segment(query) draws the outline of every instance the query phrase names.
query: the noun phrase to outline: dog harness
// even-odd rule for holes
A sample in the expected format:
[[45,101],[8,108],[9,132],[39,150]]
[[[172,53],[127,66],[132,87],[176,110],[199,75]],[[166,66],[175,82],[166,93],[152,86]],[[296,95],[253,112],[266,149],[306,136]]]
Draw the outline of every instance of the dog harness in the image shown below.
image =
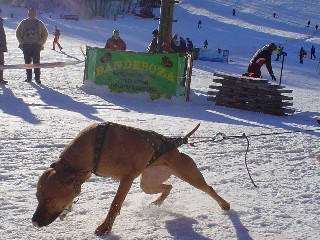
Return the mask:
[[[105,135],[109,126],[113,126],[121,128],[139,137],[152,146],[154,150],[154,153],[148,163],[147,166],[155,162],[161,155],[170,150],[178,147],[184,144],[188,143],[188,139],[184,137],[184,138],[179,137],[177,138],[169,138],[157,133],[153,131],[147,131],[127,126],[109,122],[99,123],[97,127],[97,132],[94,153],[94,159],[92,171],[95,175],[97,175],[96,171],[98,166],[98,163],[103,145],[104,143]],[[159,144],[153,139],[161,140],[163,143]]]

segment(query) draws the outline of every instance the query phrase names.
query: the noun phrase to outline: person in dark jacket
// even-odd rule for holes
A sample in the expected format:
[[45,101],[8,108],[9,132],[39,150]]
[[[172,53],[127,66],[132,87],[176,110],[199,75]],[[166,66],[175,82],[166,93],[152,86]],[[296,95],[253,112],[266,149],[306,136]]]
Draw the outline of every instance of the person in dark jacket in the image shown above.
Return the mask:
[[105,46],[106,49],[117,50],[126,50],[126,45],[124,41],[123,41],[119,35],[119,31],[118,30],[114,30],[113,32],[113,36],[108,39]]
[[157,51],[157,42],[158,30],[156,29],[152,31],[152,40],[147,49],[149,53],[156,53]]
[[187,52],[187,48],[186,44],[187,44],[185,39],[181,37],[180,38],[180,51],[183,53]]
[[276,79],[273,72],[271,64],[271,56],[273,52],[277,49],[277,46],[273,43],[269,43],[271,44],[268,44],[262,48],[257,50],[257,51],[250,61],[250,62],[248,66],[247,73],[252,77],[260,78],[261,76],[261,67],[265,64],[268,71],[272,79],[272,80],[276,81]]
[[208,41],[206,39],[204,43],[204,48],[208,48]]
[[198,22],[198,28],[201,28],[202,23],[200,19]]
[[[7,52],[7,45],[6,38],[6,34],[4,30],[3,23],[4,20],[1,18],[2,10],[1,8],[0,10],[0,65],[4,65],[4,52]],[[0,70],[0,83],[6,83],[3,78],[3,70]]]
[[313,56],[314,60],[316,59],[315,52],[315,47],[312,45],[310,53],[311,55],[310,54],[310,58],[311,60]]
[[181,52],[180,43],[180,39],[178,39],[178,35],[176,34],[174,34],[170,42],[170,51],[173,53],[179,53]]
[[186,39],[187,45],[187,50],[188,52],[192,52],[193,50],[193,42],[188,38]]
[[305,57],[306,53],[306,52],[302,46],[299,53],[299,63],[303,64],[303,58]]

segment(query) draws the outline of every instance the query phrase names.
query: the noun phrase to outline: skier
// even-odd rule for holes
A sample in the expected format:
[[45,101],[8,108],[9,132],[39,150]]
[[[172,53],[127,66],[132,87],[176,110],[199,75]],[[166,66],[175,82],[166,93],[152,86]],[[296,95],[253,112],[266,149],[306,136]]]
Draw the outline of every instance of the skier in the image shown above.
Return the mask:
[[232,14],[234,17],[236,13],[236,11],[233,7]]
[[277,56],[275,60],[276,61],[278,61],[280,56],[281,49],[280,45],[279,45],[276,50],[277,51],[275,51]]
[[299,63],[303,64],[303,59],[306,54],[306,53],[303,47],[301,47],[299,54],[299,59],[300,59]]
[[157,42],[158,30],[156,29],[152,31],[152,40],[147,49],[149,53],[156,53],[157,51]]
[[315,47],[312,45],[310,53],[311,53],[310,59],[312,59],[313,56],[315,61],[316,58],[315,53]]
[[284,52],[283,49],[283,47],[281,47],[280,52],[280,59],[281,59]]
[[[7,52],[7,45],[6,38],[6,34],[4,30],[3,23],[4,20],[1,17],[2,9],[0,9],[0,65],[4,65],[4,52]],[[0,83],[2,83],[6,84],[8,82],[3,79],[3,70],[0,70]]]
[[61,52],[62,48],[63,49],[60,44],[59,42],[60,34],[60,28],[59,30],[57,26],[55,26],[53,34],[54,35],[53,46],[52,50],[55,50],[55,45],[57,44]]
[[208,48],[208,41],[206,39],[204,43],[204,48]]
[[277,47],[274,43],[271,43],[266,45],[262,48],[257,50],[257,51],[250,61],[248,66],[247,73],[243,74],[245,76],[260,78],[261,76],[261,67],[265,64],[268,71],[272,79],[272,80],[276,81],[276,79],[273,72],[271,64],[271,56],[273,52],[274,51],[275,51]]
[[201,28],[202,23],[200,19],[198,22],[198,28]]
[[192,52],[193,50],[193,42],[188,38],[186,39],[187,45],[187,50],[188,52]]
[[308,29],[310,25],[310,21],[308,21],[307,25]]

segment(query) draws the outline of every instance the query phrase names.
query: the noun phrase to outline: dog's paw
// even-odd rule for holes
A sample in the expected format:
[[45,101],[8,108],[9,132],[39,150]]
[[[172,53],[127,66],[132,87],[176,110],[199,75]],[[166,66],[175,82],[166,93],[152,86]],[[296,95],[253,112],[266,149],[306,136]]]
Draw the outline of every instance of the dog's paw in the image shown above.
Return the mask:
[[98,227],[97,228],[95,231],[95,234],[98,236],[108,235],[109,234],[111,230],[109,229],[108,228],[108,227],[102,224],[103,225],[101,225]]
[[150,203],[156,206],[161,206],[163,202],[164,201],[162,201],[158,199]]
[[95,231],[95,235],[100,236],[108,235],[109,233],[109,232],[102,229],[98,229],[98,227]]
[[219,202],[220,207],[224,210],[226,211],[230,210],[230,204],[228,202],[224,201],[225,202]]

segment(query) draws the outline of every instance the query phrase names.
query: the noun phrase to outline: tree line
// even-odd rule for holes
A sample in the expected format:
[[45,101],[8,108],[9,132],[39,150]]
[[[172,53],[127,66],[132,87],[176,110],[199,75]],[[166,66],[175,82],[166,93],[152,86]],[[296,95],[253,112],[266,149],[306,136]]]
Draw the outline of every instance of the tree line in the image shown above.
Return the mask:
[[142,8],[146,7],[149,8],[155,6],[160,6],[161,0],[79,0],[75,1],[63,0],[11,0],[11,3],[17,5],[28,8],[33,7],[42,11],[47,12],[54,12],[62,10],[68,13],[77,14],[83,15],[89,17],[95,17],[100,16],[104,18],[108,18],[110,16],[122,14],[126,14],[131,12],[135,12],[136,8]]

